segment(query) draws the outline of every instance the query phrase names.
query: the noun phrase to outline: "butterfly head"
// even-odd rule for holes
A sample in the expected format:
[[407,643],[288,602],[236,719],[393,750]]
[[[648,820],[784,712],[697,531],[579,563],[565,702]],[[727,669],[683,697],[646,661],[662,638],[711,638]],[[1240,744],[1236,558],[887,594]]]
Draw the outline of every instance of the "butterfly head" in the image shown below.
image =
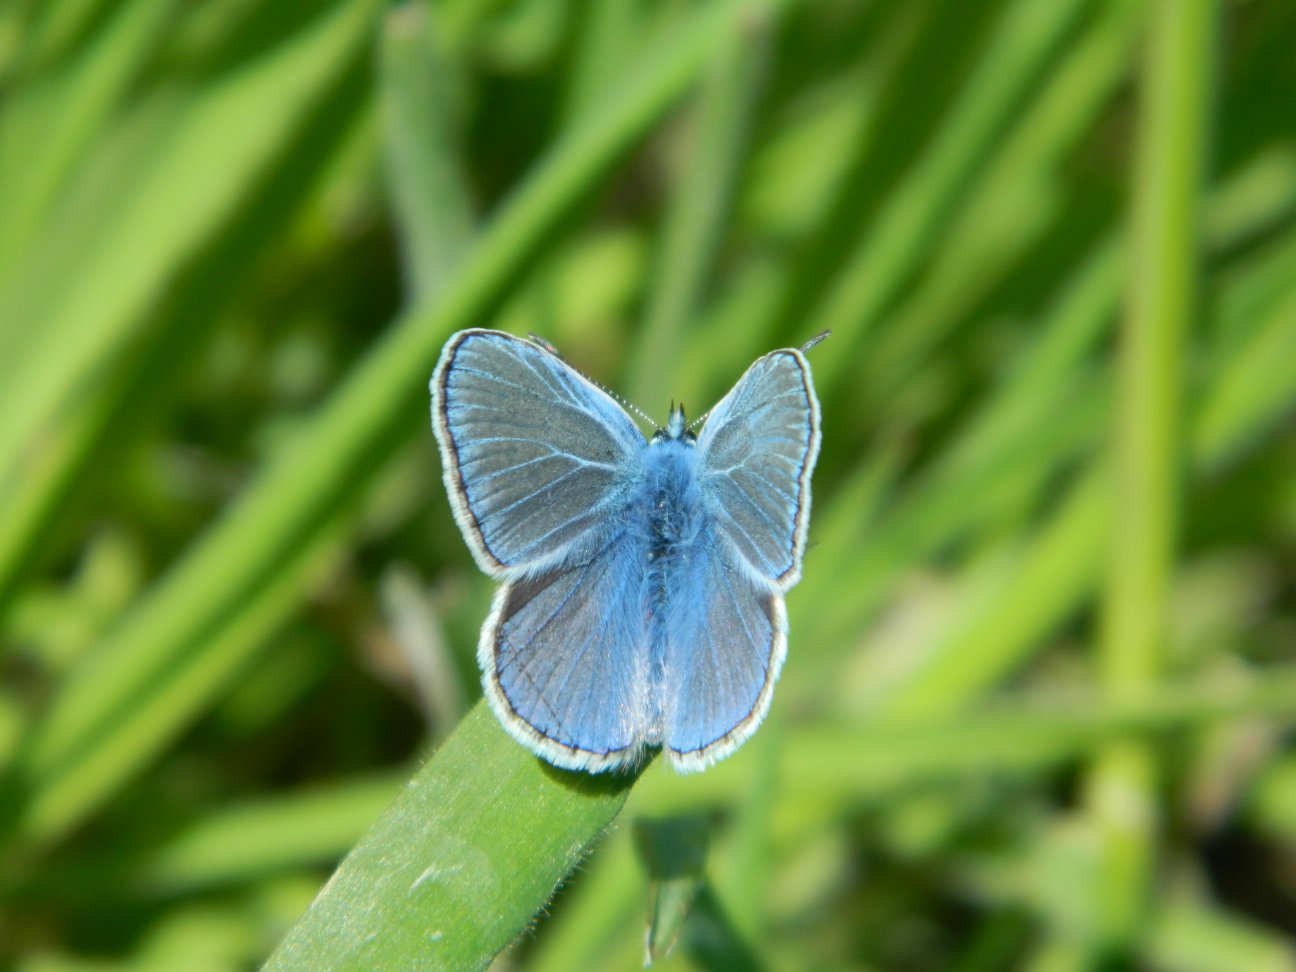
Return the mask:
[[683,405],[676,405],[672,403],[666,428],[659,428],[653,435],[651,441],[653,445],[669,441],[676,441],[688,445],[694,445],[697,437],[689,430]]

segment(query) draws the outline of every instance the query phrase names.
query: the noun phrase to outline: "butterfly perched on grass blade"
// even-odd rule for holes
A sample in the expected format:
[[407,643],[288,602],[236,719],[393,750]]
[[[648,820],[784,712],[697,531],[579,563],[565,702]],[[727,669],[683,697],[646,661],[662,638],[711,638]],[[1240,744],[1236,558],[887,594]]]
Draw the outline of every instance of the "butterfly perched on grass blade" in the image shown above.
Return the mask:
[[501,582],[477,648],[486,697],[506,730],[540,756],[562,768],[599,772],[634,765],[659,746],[679,771],[699,771],[734,751],[763,721],[786,653],[787,633],[783,595],[799,580],[810,510],[810,479],[820,445],[819,410],[808,364],[800,350],[782,349],[759,358],[709,414],[695,437],[680,407],[648,440],[612,397],[568,365],[547,344],[476,328],[455,334],[447,343],[431,381],[433,419],[447,490],[458,524],[480,568]]

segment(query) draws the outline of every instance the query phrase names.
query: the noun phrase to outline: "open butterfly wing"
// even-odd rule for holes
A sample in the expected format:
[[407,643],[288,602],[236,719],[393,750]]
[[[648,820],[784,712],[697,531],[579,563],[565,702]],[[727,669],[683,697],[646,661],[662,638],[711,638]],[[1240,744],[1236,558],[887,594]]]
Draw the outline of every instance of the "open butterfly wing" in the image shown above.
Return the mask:
[[584,564],[562,566],[527,578],[510,581],[498,591],[479,643],[479,661],[486,678],[486,692],[490,704],[510,734],[552,763],[568,769],[599,771],[630,764],[640,757],[648,728],[649,677],[639,552],[630,534],[622,533]]
[[715,537],[705,555],[698,558],[690,582],[691,602],[674,612],[669,627],[666,672],[667,684],[664,741],[671,761],[678,771],[691,772],[703,769],[732,752],[755,731],[768,711],[773,689],[786,654],[786,620],[782,594],[750,576],[723,542]]
[[498,331],[466,330],[449,339],[432,378],[433,423],[441,453],[445,482],[458,522],[481,568],[496,577],[506,577],[564,562],[600,544],[612,519],[626,507],[639,474],[644,437],[614,400],[555,355],[529,341]]
[[778,590],[785,591],[798,581],[810,510],[810,479],[820,446],[819,409],[807,362],[798,350],[777,350],[758,359],[708,417],[698,441],[698,470],[705,508],[715,528],[752,572]]

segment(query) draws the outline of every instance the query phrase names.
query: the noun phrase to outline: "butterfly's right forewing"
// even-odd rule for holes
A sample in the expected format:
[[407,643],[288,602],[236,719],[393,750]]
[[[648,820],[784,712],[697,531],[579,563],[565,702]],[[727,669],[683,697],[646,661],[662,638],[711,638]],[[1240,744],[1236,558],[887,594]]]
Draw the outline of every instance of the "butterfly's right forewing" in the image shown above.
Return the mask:
[[580,558],[596,548],[628,504],[640,475],[643,436],[622,409],[605,393],[548,350],[503,332],[470,329],[454,336],[446,346],[432,379],[434,426],[440,448],[447,490],[458,522],[481,568],[498,577],[509,577]]
[[754,576],[785,592],[799,579],[810,510],[810,479],[820,446],[819,409],[806,360],[797,350],[780,350],[758,359],[709,415],[698,441],[698,473],[706,508],[714,527]]

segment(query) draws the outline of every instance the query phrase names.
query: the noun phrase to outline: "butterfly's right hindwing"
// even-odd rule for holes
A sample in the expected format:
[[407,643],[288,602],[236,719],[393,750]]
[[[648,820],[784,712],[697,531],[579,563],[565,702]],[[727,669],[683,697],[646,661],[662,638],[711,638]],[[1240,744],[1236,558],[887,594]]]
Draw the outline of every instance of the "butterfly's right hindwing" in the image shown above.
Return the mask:
[[458,522],[481,568],[498,577],[514,576],[577,559],[598,545],[630,500],[639,475],[644,438],[624,411],[605,393],[548,350],[499,331],[471,330],[458,333],[447,343],[432,379],[433,422],[441,454],[446,486]]
[[766,715],[786,651],[787,628],[782,594],[754,579],[736,562],[730,549],[717,538],[707,538],[691,575],[689,597],[672,613],[666,659],[667,674],[665,744],[674,767],[685,773],[703,769],[732,752],[754,732]]

